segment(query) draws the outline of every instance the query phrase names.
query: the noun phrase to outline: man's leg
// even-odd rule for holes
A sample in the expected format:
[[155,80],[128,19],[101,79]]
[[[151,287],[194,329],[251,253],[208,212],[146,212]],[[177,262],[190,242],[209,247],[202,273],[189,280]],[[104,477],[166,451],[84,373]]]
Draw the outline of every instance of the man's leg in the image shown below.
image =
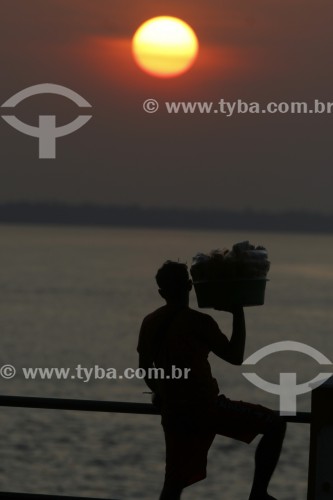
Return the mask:
[[257,447],[255,458],[255,470],[253,484],[249,500],[275,500],[267,493],[268,485],[269,483],[278,461],[280,454],[286,430],[286,424],[280,417],[276,417],[273,423],[268,426],[263,435]]
[[179,500],[182,492],[184,488],[206,478],[207,454],[209,449],[215,437],[215,433],[210,430],[206,430],[199,426],[188,418],[178,421],[178,427],[175,426],[170,428],[164,426],[166,450],[166,461],[164,485],[160,496],[160,500]]
[[169,484],[167,483],[169,482],[165,481],[159,500],[179,500],[181,497],[182,488],[177,486],[173,484]]
[[179,474],[182,469],[182,462],[178,460],[180,457],[184,457],[184,436],[171,429],[164,427],[166,451],[166,462],[164,483],[159,500],[179,500],[181,496],[182,488],[180,485]]

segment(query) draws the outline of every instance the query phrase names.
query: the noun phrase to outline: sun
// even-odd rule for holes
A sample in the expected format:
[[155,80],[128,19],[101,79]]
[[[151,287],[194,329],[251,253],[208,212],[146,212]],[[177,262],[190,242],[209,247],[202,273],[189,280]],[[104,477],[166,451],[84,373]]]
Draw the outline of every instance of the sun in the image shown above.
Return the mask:
[[188,70],[193,64],[197,56],[199,46],[197,36],[191,27],[179,18],[168,16],[159,16],[148,20],[142,24],[134,34],[132,42],[132,48],[134,59],[140,68],[151,75],[162,78],[169,78],[179,76]]

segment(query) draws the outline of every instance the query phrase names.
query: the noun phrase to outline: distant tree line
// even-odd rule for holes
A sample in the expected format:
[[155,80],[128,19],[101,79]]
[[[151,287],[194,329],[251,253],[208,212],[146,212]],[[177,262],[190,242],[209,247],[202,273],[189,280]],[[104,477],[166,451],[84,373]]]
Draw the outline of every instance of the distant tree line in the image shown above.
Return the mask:
[[301,212],[292,212],[274,213],[248,210],[234,211],[205,209],[149,208],[138,206],[103,205],[92,204],[40,203],[18,202],[16,203],[0,203],[0,223],[27,224],[93,225],[127,227],[172,228],[222,230],[243,230],[329,233],[333,233],[333,214],[325,214]]

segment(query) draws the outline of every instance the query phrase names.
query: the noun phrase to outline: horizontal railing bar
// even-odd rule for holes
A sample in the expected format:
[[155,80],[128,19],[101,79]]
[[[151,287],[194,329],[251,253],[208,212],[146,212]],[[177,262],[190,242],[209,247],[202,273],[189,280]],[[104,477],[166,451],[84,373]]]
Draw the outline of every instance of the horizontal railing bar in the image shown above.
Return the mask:
[[66,410],[83,411],[117,413],[144,414],[158,415],[159,411],[151,404],[145,403],[135,403],[129,402],[107,401],[85,400],[72,399],[51,398],[12,396],[6,396],[0,395],[0,406],[34,408],[45,409]]
[[296,415],[282,415],[282,417],[286,422],[295,423],[301,423],[310,424],[311,422],[311,413],[309,412],[297,412]]
[[[84,411],[98,412],[117,413],[139,414],[146,415],[158,415],[161,413],[152,404],[146,403],[123,402],[117,401],[107,401],[85,400],[72,399],[14,396],[0,395],[0,406],[9,407],[34,408],[45,409],[63,410]],[[299,412],[294,416],[286,415],[282,417],[285,421],[293,423],[311,423],[311,413],[305,412]]]
[[0,498],[11,500],[25,500],[23,499],[30,500],[113,500],[111,499],[107,499],[87,497],[60,496],[56,495],[32,494],[26,493],[4,492],[0,492]]

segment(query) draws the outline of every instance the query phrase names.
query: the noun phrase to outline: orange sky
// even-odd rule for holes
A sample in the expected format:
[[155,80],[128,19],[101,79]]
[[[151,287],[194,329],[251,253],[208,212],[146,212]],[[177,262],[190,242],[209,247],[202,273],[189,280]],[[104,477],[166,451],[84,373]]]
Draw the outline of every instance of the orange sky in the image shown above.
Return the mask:
[[[0,158],[5,173],[0,189],[0,199],[53,199],[152,204],[241,208],[248,207],[281,210],[291,208],[333,210],[331,198],[331,117],[278,116],[262,117],[237,116],[228,121],[220,116],[169,116],[164,110],[151,117],[142,112],[142,101],[151,97],[163,102],[167,100],[199,100],[208,101],[241,99],[260,102],[294,100],[333,100],[333,78],[331,66],[333,4],[325,0],[229,0],[175,1],[95,0],[5,0],[2,4],[2,23],[0,55],[3,78],[0,83],[0,102],[4,101],[19,90],[37,83],[50,82],[69,86],[93,104],[93,119],[83,130],[59,141],[59,155],[51,167],[36,158],[37,140],[18,134],[0,119],[0,131],[4,146]],[[142,21],[157,15],[171,15],[181,17],[195,29],[200,43],[199,57],[194,67],[182,77],[165,81],[144,74],[134,63],[130,49],[131,37]],[[176,176],[179,184],[174,188],[171,179]],[[66,122],[64,114],[58,118]]]

